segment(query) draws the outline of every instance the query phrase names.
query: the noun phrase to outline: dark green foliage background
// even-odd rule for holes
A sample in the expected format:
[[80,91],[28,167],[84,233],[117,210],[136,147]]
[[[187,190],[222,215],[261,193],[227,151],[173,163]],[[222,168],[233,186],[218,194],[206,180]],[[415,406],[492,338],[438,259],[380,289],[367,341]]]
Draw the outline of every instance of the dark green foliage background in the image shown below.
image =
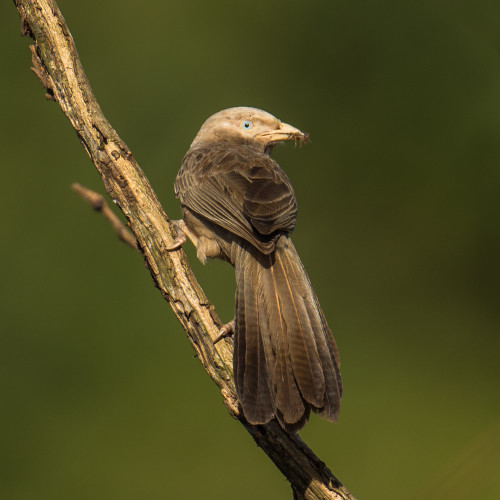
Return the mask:
[[[74,36],[85,69],[106,116],[132,150],[171,216],[181,213],[171,188],[183,155],[202,122],[212,113],[233,105],[258,106],[311,133],[312,143],[303,148],[279,147],[274,155],[294,183],[299,205],[299,221],[294,238],[340,347],[345,390],[340,422],[331,425],[314,416],[301,435],[359,499],[496,499],[500,497],[499,299],[500,267],[499,141],[500,127],[500,5],[497,0],[409,1],[161,1],[61,0],[59,4]],[[69,190],[75,180],[103,193],[101,182],[59,106],[43,99],[43,89],[29,70],[28,40],[19,37],[19,18],[11,1],[0,5],[1,72],[0,155],[1,168],[0,325],[0,499],[223,499],[291,499],[288,484],[240,426],[229,418],[216,388],[204,374],[171,310],[156,290],[138,255],[117,240],[106,222]],[[217,261],[202,267],[188,251],[198,277],[224,320],[231,319],[234,289],[232,268]]]

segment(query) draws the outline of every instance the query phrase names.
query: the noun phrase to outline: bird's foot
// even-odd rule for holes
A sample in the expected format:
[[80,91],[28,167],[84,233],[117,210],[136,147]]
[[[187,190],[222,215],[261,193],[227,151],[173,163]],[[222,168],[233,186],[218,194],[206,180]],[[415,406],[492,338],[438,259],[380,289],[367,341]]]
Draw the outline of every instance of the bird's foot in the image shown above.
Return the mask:
[[233,320],[226,324],[222,326],[220,330],[219,329],[219,334],[214,341],[214,344],[216,344],[221,340],[228,337],[234,334],[235,322],[234,318]]
[[177,231],[177,235],[171,246],[166,247],[166,251],[175,251],[180,249],[184,245],[187,240],[186,231],[186,226],[182,219],[173,221],[172,222]]

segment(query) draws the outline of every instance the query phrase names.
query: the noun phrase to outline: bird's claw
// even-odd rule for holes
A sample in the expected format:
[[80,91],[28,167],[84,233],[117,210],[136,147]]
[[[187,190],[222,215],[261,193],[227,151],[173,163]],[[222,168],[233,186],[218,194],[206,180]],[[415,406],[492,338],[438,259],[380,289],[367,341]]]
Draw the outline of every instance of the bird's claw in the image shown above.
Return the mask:
[[214,341],[214,345],[218,343],[221,340],[234,334],[235,321],[233,318],[233,320],[226,324],[222,326],[220,330],[219,329],[219,334]]
[[177,232],[177,236],[173,242],[170,246],[166,247],[166,251],[175,251],[180,249],[186,243],[187,239],[186,234],[184,230],[185,226],[183,220],[173,221],[173,224],[176,228]]
[[181,231],[178,231],[178,234],[171,246],[166,247],[166,251],[175,251],[179,249],[184,245],[187,240],[185,233]]

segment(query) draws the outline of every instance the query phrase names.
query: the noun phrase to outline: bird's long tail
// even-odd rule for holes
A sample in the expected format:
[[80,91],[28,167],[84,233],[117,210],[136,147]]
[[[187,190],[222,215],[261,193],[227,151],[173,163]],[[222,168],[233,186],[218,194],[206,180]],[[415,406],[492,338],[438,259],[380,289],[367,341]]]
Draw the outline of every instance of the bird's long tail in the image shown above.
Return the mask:
[[332,422],[337,420],[342,392],[338,352],[332,335],[306,272],[290,239],[283,235],[277,242],[276,249],[271,255],[265,255],[253,249],[250,245],[233,247],[237,282],[236,295],[234,370],[238,396],[246,418],[252,424],[266,424],[274,415],[287,430],[297,430],[306,423],[311,408]]

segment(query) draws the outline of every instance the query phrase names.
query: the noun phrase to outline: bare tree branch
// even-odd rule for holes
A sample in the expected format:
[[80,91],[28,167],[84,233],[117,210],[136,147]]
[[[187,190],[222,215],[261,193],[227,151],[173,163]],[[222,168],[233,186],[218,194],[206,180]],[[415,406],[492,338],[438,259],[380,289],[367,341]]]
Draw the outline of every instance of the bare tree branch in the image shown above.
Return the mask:
[[71,188],[85,200],[90,203],[93,209],[98,212],[101,212],[105,218],[109,221],[117,234],[118,238],[136,250],[138,250],[136,238],[134,236],[119,219],[110,208],[105,199],[102,195],[85,187],[78,183],[73,183]]
[[183,251],[166,252],[165,248],[172,244],[174,237],[170,222],[145,176],[126,145],[105,118],[93,94],[80,62],[72,37],[54,0],[13,0],[20,14],[22,34],[31,35],[35,44],[31,46],[33,70],[45,88],[47,97],[56,101],[68,118],[102,178],[107,193],[123,212],[157,286],[174,311],[185,330],[204,368],[220,389],[224,403],[233,417],[240,420],[250,434],[292,484],[294,498],[315,499],[354,499],[351,495],[296,434],[288,434],[275,422],[262,426],[250,426],[239,411],[232,373],[232,342],[226,339],[213,345],[222,324],[192,273]]

